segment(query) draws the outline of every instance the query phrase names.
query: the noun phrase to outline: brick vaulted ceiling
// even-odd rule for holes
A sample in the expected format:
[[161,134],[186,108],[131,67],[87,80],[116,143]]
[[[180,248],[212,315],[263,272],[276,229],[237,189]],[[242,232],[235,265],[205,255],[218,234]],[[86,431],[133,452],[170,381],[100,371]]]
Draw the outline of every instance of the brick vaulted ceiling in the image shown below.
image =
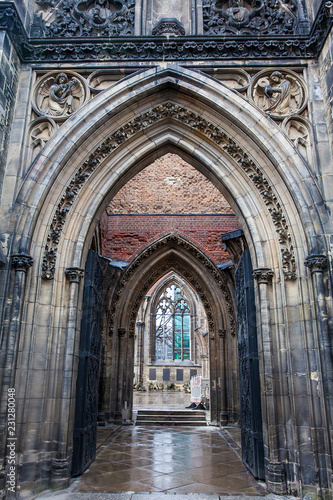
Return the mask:
[[193,167],[177,155],[169,153],[160,158],[147,167],[129,181],[117,194],[110,203],[102,219],[101,223],[103,242],[103,254],[107,257],[128,262],[150,242],[166,233],[175,232],[190,240],[199,247],[218,265],[229,258],[220,237],[222,233],[236,229],[240,227],[237,219],[228,202],[211,182]]

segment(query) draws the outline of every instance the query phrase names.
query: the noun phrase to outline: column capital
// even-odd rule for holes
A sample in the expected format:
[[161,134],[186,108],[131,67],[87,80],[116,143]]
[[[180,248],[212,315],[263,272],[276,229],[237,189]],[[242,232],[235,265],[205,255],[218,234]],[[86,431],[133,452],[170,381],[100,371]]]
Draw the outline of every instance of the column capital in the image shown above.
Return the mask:
[[218,329],[218,334],[220,338],[225,338],[226,334],[226,330],[224,329]]
[[310,272],[323,272],[327,270],[328,266],[328,261],[326,255],[320,254],[313,254],[306,257],[304,264],[307,267],[312,271]]
[[33,259],[30,255],[23,253],[19,254],[12,255],[11,261],[12,265],[15,269],[17,271],[25,272],[26,273],[29,268],[33,265]]
[[80,281],[80,279],[82,279],[84,275],[84,269],[79,267],[70,267],[65,270],[65,273],[70,283],[79,283]]
[[262,267],[263,268],[258,268],[253,270],[253,277],[257,280],[259,284],[272,284],[272,279],[274,275],[274,271],[270,268]]
[[136,326],[140,328],[140,327],[144,327],[145,326],[145,322],[138,322],[137,321]]

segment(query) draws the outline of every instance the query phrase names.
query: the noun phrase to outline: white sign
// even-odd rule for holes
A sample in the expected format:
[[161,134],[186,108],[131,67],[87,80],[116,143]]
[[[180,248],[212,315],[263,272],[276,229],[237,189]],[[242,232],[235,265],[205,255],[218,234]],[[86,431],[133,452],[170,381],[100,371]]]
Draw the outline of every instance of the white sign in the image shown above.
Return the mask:
[[192,377],[190,382],[191,384],[191,402],[198,403],[202,402],[201,401],[201,376],[195,376],[197,377]]

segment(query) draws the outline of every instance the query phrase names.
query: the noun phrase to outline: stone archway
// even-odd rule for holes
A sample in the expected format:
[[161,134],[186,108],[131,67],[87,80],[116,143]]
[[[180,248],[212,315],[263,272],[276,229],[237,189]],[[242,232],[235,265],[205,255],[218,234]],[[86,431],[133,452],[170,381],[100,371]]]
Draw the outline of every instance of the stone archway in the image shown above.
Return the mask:
[[[257,278],[256,295],[261,376],[266,478],[271,491],[300,490],[300,484],[328,488],[330,480],[330,466],[321,467],[323,457],[330,454],[329,428],[332,423],[331,411],[325,403],[330,365],[330,343],[324,294],[327,245],[324,237],[327,224],[321,196],[306,164],[280,129],[269,121],[259,109],[216,81],[172,64],[168,69],[158,67],[125,79],[99,95],[69,119],[44,148],[29,169],[13,209],[12,270],[8,293],[14,304],[5,323],[8,351],[5,366],[5,389],[14,382],[21,387],[19,419],[22,465],[21,482],[28,488],[35,485],[64,484],[68,481],[72,449],[71,441],[82,290],[80,279],[94,229],[109,198],[137,172],[163,153],[175,151],[206,175],[226,196],[241,222],[249,247]],[[299,387],[295,368],[303,361],[305,383]],[[319,291],[318,309],[307,310]],[[266,279],[267,269],[275,274],[271,282]],[[318,380],[320,391],[313,389],[311,380]],[[16,355],[18,369],[12,370],[12,360]],[[315,275],[309,277],[304,261]],[[283,448],[278,436],[286,435]],[[39,471],[45,467],[48,472],[42,477]],[[311,402],[304,407],[304,396]],[[43,432],[36,432],[36,427],[43,427]]]
[[[121,422],[124,405],[132,407],[132,378],[134,358],[134,336],[137,312],[146,293],[153,285],[169,271],[174,271],[185,279],[194,289],[204,305],[208,321],[210,338],[211,368],[211,412],[212,420],[219,423],[221,411],[227,410],[220,405],[225,404],[226,381],[222,372],[223,366],[220,361],[223,345],[221,332],[227,332],[230,357],[229,370],[237,380],[237,357],[235,335],[235,322],[234,307],[230,290],[226,280],[209,258],[193,244],[176,234],[169,234],[155,241],[137,256],[119,279],[118,285],[110,298],[108,331],[111,331],[114,366],[114,371],[110,378],[115,382],[110,392],[111,417],[117,422]],[[237,399],[237,394],[229,394],[230,413],[236,413]]]

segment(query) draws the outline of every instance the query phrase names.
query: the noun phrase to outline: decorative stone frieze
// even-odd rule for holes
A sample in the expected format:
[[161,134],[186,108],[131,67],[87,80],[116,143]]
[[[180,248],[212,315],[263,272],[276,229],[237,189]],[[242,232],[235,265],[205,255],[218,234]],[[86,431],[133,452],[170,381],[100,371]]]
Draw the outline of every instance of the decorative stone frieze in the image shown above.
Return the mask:
[[70,267],[65,270],[66,277],[70,280],[68,281],[71,283],[79,283],[80,281],[84,276],[84,269],[79,267]]
[[278,200],[268,180],[254,162],[240,146],[220,128],[209,122],[204,118],[187,108],[171,102],[167,102],[159,105],[140,115],[121,127],[102,142],[82,165],[65,190],[53,219],[48,236],[43,260],[42,275],[43,279],[53,279],[54,275],[57,249],[63,227],[70,209],[82,186],[102,161],[111,153],[136,133],[165,118],[172,118],[201,133],[214,143],[219,145],[223,151],[236,161],[256,187],[267,206],[273,222],[279,235],[279,241],[281,248],[284,275],[287,280],[296,278],[295,270],[296,270],[294,253],[286,217]]
[[[48,27],[47,39],[41,40],[46,36],[44,20],[36,19],[32,28],[33,38],[29,38],[23,27],[19,16],[13,3],[8,1],[0,2],[0,28],[6,30],[23,62],[60,62],[97,61],[102,59],[106,61],[183,60],[235,59],[292,58],[317,58],[332,26],[331,2],[323,2],[309,34],[293,34],[294,24],[291,31],[285,23],[286,35],[281,37],[281,28],[288,17],[287,12],[292,3],[284,2],[273,2],[283,8],[278,19],[283,18],[282,24],[269,27],[270,37],[258,38],[258,29],[246,34],[246,40],[231,32],[228,39],[222,39],[220,35],[201,36],[195,39],[175,39],[166,43],[165,40],[156,40],[152,45],[150,37],[132,37],[124,43],[123,34],[133,33],[134,7],[134,0],[125,1],[128,12],[123,22],[121,12],[109,21],[108,26],[98,29],[82,16],[78,19],[72,17],[72,10],[79,0],[68,0],[55,8],[55,18]],[[40,9],[54,8],[52,2],[44,2]],[[65,38],[69,43],[57,43],[60,37]],[[86,39],[90,36],[94,37],[93,44]],[[206,5],[210,8],[212,2],[207,0]],[[209,22],[206,14],[205,27]],[[110,42],[110,34],[114,38]],[[265,33],[259,30],[259,34]]]
[[307,257],[304,263],[306,267],[310,269],[312,273],[315,272],[323,272],[327,270],[328,268],[328,260],[326,256],[321,254],[312,254]]
[[12,265],[16,271],[22,272],[26,273],[29,268],[33,265],[33,258],[27,254],[21,253],[23,254],[18,254],[12,255],[12,260],[11,258]]
[[294,34],[297,23],[298,13],[297,2],[294,0],[282,0],[278,2],[274,0],[203,0],[203,6],[204,30],[207,35],[224,35],[228,34],[241,35],[259,34],[272,35],[277,34],[281,35],[286,34]]
[[274,272],[272,269],[263,267],[264,268],[258,268],[253,270],[253,277],[257,280],[259,284],[266,284],[271,285],[274,274]]

